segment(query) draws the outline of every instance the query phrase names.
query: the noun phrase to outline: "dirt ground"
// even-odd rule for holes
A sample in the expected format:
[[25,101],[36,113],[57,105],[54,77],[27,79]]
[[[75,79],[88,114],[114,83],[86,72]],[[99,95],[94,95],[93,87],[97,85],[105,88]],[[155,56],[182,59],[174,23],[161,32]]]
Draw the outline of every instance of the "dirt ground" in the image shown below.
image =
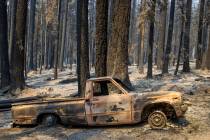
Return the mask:
[[[143,92],[146,91],[172,90],[182,92],[186,100],[190,101],[192,104],[189,108],[184,118],[168,123],[166,128],[163,130],[151,130],[147,123],[142,123],[135,125],[129,125],[106,127],[65,127],[61,125],[52,128],[48,128],[40,126],[33,126],[22,128],[10,128],[11,124],[11,113],[9,112],[0,113],[0,140],[55,140],[99,140],[149,140],[210,140],[210,78],[209,71],[193,71],[188,74],[181,74],[175,77],[171,74],[164,76],[159,75],[160,71],[154,70],[155,75],[153,80],[149,80],[145,79],[145,74],[140,75],[136,67],[133,66],[129,68],[130,79],[136,90]],[[52,71],[44,71],[42,75],[37,74],[33,72],[30,73],[27,82],[30,88],[26,89],[21,95],[7,95],[3,98],[8,98],[25,97],[39,95],[45,95],[53,97],[63,96],[64,97],[68,97],[72,94],[76,94],[77,88],[77,82],[73,80],[75,79],[74,72],[66,71],[60,73],[58,81],[51,79],[52,75]]]

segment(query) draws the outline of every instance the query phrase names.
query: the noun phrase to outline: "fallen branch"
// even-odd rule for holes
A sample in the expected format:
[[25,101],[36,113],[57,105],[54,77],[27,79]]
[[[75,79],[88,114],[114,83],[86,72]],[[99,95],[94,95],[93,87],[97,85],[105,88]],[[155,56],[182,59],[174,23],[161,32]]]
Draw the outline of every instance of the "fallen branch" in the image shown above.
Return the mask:
[[67,84],[72,83],[77,81],[77,77],[73,77],[75,78],[64,79],[66,80],[59,81],[59,84]]

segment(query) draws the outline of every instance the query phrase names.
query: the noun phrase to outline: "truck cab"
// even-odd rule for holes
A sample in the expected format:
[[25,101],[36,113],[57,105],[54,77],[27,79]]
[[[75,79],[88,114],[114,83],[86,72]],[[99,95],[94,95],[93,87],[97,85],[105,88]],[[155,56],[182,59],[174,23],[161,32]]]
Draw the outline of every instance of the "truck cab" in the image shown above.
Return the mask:
[[131,96],[129,95],[127,90],[115,80],[111,78],[105,77],[101,78],[96,78],[88,80],[87,82],[85,100],[86,98],[86,111],[88,123],[90,125],[105,125],[124,124],[128,124],[132,123],[132,111],[131,113],[132,108],[131,103],[132,103]]

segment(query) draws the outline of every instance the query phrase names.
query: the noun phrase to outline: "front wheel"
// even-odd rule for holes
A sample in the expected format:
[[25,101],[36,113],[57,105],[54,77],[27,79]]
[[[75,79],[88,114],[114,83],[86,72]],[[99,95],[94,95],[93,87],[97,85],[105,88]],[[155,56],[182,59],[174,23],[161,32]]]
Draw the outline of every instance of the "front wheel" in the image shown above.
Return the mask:
[[165,127],[167,122],[167,118],[164,112],[160,111],[155,111],[151,112],[151,113],[148,118],[148,122],[151,128],[154,129],[161,129]]

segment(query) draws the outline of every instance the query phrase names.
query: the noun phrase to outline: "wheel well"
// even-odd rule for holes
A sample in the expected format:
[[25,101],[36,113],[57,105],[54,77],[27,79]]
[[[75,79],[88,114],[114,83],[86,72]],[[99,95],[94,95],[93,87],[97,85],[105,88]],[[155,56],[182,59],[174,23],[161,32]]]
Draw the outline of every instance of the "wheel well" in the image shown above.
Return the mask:
[[164,112],[168,119],[169,118],[175,118],[176,116],[175,110],[172,105],[171,105],[167,103],[156,103],[148,105],[145,107],[144,108],[142,112],[141,118],[143,121],[147,120],[148,117],[150,113],[154,111],[155,110],[159,110]]
[[44,113],[40,114],[37,118],[37,123],[41,123],[44,116],[48,115],[52,115],[57,117],[56,118],[58,119],[58,122],[61,122],[61,120],[59,116],[60,115],[58,115],[55,113]]

